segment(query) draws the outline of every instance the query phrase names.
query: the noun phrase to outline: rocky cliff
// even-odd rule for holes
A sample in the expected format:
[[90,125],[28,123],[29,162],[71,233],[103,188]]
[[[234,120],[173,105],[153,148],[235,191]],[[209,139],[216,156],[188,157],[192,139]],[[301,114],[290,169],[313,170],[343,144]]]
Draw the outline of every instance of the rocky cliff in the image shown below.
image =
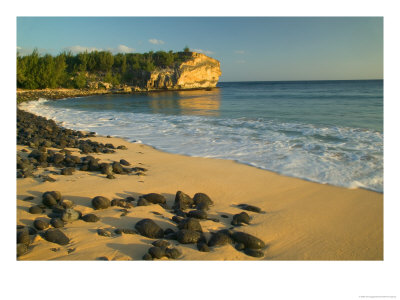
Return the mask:
[[217,60],[200,53],[191,52],[185,61],[171,68],[157,69],[149,73],[148,76],[144,82],[144,86],[139,88],[144,88],[148,90],[170,90],[193,89],[211,88],[216,86],[217,83],[221,74],[220,66],[220,62]]

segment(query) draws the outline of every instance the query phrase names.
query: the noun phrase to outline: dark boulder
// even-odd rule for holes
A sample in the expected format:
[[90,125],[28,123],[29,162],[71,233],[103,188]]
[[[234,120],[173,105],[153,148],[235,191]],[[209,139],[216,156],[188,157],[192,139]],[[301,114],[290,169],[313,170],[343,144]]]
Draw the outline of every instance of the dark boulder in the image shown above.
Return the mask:
[[107,237],[111,237],[112,235],[110,231],[105,229],[98,229],[97,231],[98,235]]
[[44,237],[47,241],[55,243],[61,245],[66,245],[69,243],[69,239],[61,230],[54,228],[50,228],[52,229],[49,229],[45,232]]
[[153,220],[149,219],[143,219],[136,223],[135,227],[141,235],[151,238],[163,238],[164,234],[164,233],[161,227],[156,224]]
[[234,215],[232,220],[231,224],[235,226],[239,226],[243,224],[243,223],[248,224],[250,224],[250,216],[245,212],[241,212],[241,213]]
[[157,247],[151,247],[150,249],[149,247],[148,253],[154,258],[160,259],[161,258],[165,256],[165,248]]
[[60,228],[64,227],[65,224],[64,221],[59,218],[52,218],[50,222],[51,225],[55,228]]
[[87,214],[82,217],[83,221],[88,222],[97,222],[101,219],[96,215],[94,214]]
[[260,258],[264,256],[264,253],[262,251],[254,249],[246,248],[245,250],[244,248],[244,253],[249,256]]
[[169,241],[165,240],[158,240],[152,243],[152,245],[156,247],[162,247],[167,248],[171,246],[171,243]]
[[73,175],[73,173],[75,170],[75,168],[73,167],[65,167],[67,168],[63,168],[61,171],[61,175]]
[[43,230],[49,227],[50,226],[49,222],[46,221],[41,219],[37,219],[33,222],[33,226],[38,230]]
[[123,169],[123,168],[119,162],[114,162],[112,165],[112,169],[114,173],[119,174],[123,174],[125,173]]
[[29,208],[29,213],[34,214],[42,214],[44,211],[40,206],[36,205]]
[[262,210],[258,207],[252,205],[244,204],[239,204],[238,207],[244,210],[250,211],[258,213],[262,212],[260,211]]
[[65,222],[72,222],[78,220],[80,216],[79,212],[71,208],[69,208],[62,212],[61,216],[61,220]]
[[213,233],[208,243],[208,246],[212,247],[216,247],[221,246],[228,244],[232,244],[233,242],[228,230],[220,230],[219,232]]
[[212,206],[214,204],[212,200],[211,200],[209,196],[203,193],[196,193],[193,198],[194,204],[197,206],[201,204],[202,205],[208,206]]
[[192,218],[201,219],[207,219],[207,217],[208,217],[206,212],[202,210],[193,210],[188,212],[188,217]]
[[175,198],[175,200],[172,208],[175,209],[184,210],[193,206],[194,202],[192,198],[186,194],[181,191],[177,191]]
[[29,248],[27,244],[18,243],[17,246],[16,253],[17,251],[17,257],[19,257],[27,253]]
[[191,230],[183,229],[181,230],[179,230],[176,234],[177,241],[183,244],[187,244],[196,243],[201,239],[202,235],[200,232]]
[[130,163],[124,159],[120,159],[120,162],[118,162],[122,165],[126,166],[130,166]]
[[208,243],[200,242],[198,243],[197,244],[197,249],[201,252],[210,252],[210,250],[207,244]]
[[105,209],[111,206],[109,205],[111,204],[109,199],[105,197],[101,196],[97,196],[92,199],[92,205],[96,210]]
[[48,191],[42,194],[42,203],[47,206],[50,207],[57,204],[61,199],[61,193],[57,191]]
[[197,219],[191,218],[187,218],[183,220],[178,224],[178,228],[181,229],[191,230],[193,231],[202,232],[202,228],[200,223]]
[[17,243],[25,244],[28,245],[30,244],[30,240],[29,231],[26,229],[22,229],[17,232]]
[[146,194],[139,197],[142,198],[143,198],[149,202],[155,204],[164,204],[166,203],[166,199],[163,195],[155,193],[148,193],[150,194]]
[[238,243],[242,243],[244,244],[246,248],[253,249],[260,249],[265,247],[266,246],[264,242],[258,238],[249,234],[242,232],[235,232],[232,234],[232,238]]
[[137,204],[137,206],[147,206],[151,204],[147,201],[147,200],[143,198],[139,198]]
[[153,260],[153,258],[149,253],[145,253],[147,254],[144,254],[143,259],[144,260]]
[[177,248],[167,248],[165,251],[166,258],[167,257],[171,259],[175,259],[179,258],[182,254]]

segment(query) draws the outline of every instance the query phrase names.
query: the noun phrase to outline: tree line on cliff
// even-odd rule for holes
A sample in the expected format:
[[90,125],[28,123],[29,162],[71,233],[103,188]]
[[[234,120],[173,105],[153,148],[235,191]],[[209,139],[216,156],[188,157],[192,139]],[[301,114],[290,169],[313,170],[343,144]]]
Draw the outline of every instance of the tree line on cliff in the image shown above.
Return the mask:
[[144,77],[157,68],[163,68],[172,67],[185,61],[191,56],[190,50],[186,47],[183,52],[162,51],[143,53],[119,53],[114,55],[108,51],[100,51],[84,52],[74,55],[70,52],[63,52],[55,56],[48,54],[41,56],[36,49],[29,55],[22,56],[17,53],[17,87],[25,89],[66,88],[86,88],[89,80],[92,79],[109,83],[115,86],[121,84],[137,85]]

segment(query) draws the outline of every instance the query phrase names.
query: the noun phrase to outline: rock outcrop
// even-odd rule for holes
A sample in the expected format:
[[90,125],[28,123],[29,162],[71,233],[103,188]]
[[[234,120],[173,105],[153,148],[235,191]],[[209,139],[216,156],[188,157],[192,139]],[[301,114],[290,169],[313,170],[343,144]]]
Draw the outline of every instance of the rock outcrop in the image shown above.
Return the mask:
[[151,72],[150,73],[144,88],[148,90],[171,90],[194,89],[212,88],[216,86],[221,75],[220,62],[217,60],[200,53],[192,52],[188,53],[189,57],[183,62],[170,68],[161,69],[157,69]]

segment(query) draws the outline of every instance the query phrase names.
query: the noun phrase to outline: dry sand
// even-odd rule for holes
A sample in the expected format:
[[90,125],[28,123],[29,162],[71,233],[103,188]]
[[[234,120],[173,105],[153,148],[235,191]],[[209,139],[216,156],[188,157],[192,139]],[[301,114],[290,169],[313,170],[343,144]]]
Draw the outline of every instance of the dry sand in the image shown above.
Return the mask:
[[[44,191],[59,190],[65,199],[73,200],[77,209],[84,214],[93,212],[101,218],[99,222],[89,223],[79,220],[65,225],[65,232],[71,241],[66,247],[48,242],[37,236],[32,243],[32,251],[18,259],[23,260],[95,260],[102,256],[112,260],[141,260],[154,240],[138,235],[125,234],[106,238],[97,234],[97,229],[134,228],[135,223],[143,218],[151,218],[164,229],[177,227],[171,220],[172,213],[158,205],[135,207],[129,210],[127,215],[121,217],[122,209],[118,207],[111,207],[105,210],[95,211],[91,206],[91,198],[100,195],[111,199],[132,196],[136,198],[141,194],[153,192],[165,195],[168,205],[172,206],[176,192],[180,190],[191,196],[198,192],[207,193],[215,203],[208,215],[220,218],[220,224],[209,220],[201,221],[203,230],[207,232],[229,227],[233,215],[242,211],[235,205],[243,203],[259,206],[266,214],[248,212],[252,218],[251,225],[241,226],[237,230],[247,232],[263,240],[268,246],[265,252],[264,260],[383,260],[383,194],[361,189],[349,189],[314,183],[273,173],[227,160],[190,157],[162,152],[141,144],[134,144],[118,138],[95,137],[90,139],[100,142],[127,146],[129,150],[118,150],[113,154],[90,154],[104,162],[119,161],[122,157],[135,166],[148,168],[147,176],[127,175],[115,175],[118,179],[111,180],[99,173],[78,171],[72,176],[51,175],[57,182],[43,182],[35,178],[17,179],[17,224],[32,226],[33,220],[40,216],[28,213],[29,206],[41,203],[41,196]],[[195,244],[185,245],[175,243],[182,252],[181,260],[259,260],[238,251],[231,245],[222,246],[207,253],[198,251]],[[26,196],[35,196],[33,201],[23,201]],[[222,218],[221,214],[229,215],[228,219]],[[68,149],[79,155],[76,149]],[[26,147],[17,145],[18,150]]]

